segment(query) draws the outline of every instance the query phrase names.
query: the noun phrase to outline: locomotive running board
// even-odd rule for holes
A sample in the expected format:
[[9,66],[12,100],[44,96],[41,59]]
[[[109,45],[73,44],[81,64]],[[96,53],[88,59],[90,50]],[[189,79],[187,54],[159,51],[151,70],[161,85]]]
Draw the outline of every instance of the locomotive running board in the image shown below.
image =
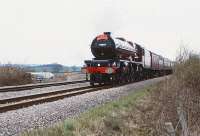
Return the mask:
[[86,65],[87,64],[93,63],[97,62],[95,63],[103,63],[108,62],[106,63],[119,62],[128,62],[140,65],[141,64],[143,63],[141,62],[132,61],[126,60],[109,60],[111,59],[107,60],[98,60],[95,59],[91,60],[85,60]]

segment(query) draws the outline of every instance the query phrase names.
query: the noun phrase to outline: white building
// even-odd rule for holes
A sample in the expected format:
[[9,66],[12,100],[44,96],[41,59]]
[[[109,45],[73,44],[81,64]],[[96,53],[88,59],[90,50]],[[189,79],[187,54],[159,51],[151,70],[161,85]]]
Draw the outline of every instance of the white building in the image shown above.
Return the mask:
[[35,78],[37,80],[42,80],[49,79],[53,79],[54,78],[54,74],[50,72],[30,72],[30,73],[34,79]]

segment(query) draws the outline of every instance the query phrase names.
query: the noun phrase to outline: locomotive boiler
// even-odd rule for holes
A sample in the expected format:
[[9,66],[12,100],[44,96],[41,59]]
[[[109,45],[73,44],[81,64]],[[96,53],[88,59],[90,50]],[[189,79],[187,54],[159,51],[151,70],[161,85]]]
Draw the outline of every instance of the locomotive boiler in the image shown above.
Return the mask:
[[112,37],[110,32],[104,32],[103,34],[96,37],[93,41],[91,45],[91,51],[93,55],[94,55],[96,59],[128,59],[132,60],[134,57],[136,52],[135,47],[135,46],[132,42],[128,41],[121,37]]

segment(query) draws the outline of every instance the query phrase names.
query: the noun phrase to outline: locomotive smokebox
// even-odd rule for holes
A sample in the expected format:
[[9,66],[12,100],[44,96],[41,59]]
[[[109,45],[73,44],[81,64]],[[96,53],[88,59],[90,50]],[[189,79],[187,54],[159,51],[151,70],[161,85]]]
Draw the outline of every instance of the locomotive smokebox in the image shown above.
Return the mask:
[[93,55],[98,59],[110,59],[114,58],[116,53],[115,52],[115,43],[111,36],[111,32],[105,32],[102,34],[97,36],[93,41],[91,45],[91,50]]

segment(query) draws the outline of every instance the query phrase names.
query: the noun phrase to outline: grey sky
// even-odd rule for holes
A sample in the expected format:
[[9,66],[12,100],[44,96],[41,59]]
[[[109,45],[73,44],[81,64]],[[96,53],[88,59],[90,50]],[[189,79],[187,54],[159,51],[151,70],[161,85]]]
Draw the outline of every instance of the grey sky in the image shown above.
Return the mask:
[[31,64],[35,63],[39,64],[44,63],[50,63],[57,62],[66,65],[82,65],[84,60],[93,58],[90,52],[89,45],[94,37],[98,34],[104,31],[110,31],[117,35],[123,36],[127,39],[137,42],[143,45],[148,49],[171,59],[175,57],[181,41],[189,45],[188,47],[196,51],[200,51],[200,26],[200,1],[196,0],[114,0],[0,0],[0,62],[5,63],[9,62],[14,63],[22,63]]

